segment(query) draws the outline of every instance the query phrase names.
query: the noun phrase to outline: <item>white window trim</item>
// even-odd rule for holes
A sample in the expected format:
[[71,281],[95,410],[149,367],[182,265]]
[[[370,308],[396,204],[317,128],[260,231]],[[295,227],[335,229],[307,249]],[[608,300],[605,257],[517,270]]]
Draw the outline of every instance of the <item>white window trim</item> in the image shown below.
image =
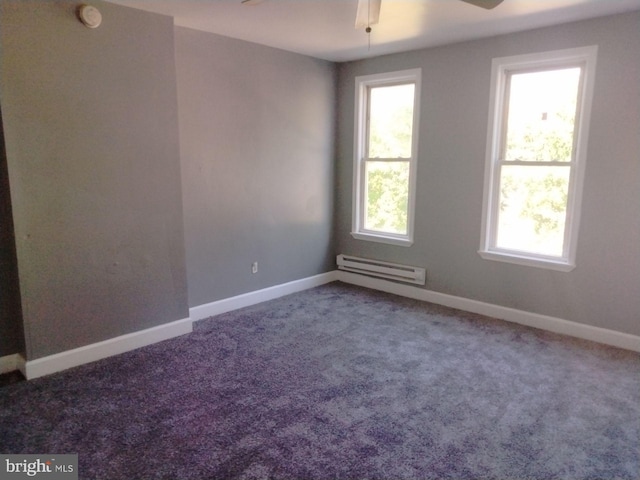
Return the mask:
[[[414,239],[415,196],[419,129],[421,78],[421,68],[400,71],[355,77],[355,83],[354,160],[352,230],[351,235],[356,239],[383,243],[401,246],[412,246]],[[374,86],[380,86],[408,82],[415,83],[411,155],[409,162],[409,188],[407,214],[407,235],[380,232],[364,229],[364,193],[365,189],[364,180],[364,157],[366,149],[367,129],[367,88]]]
[[[570,49],[493,59],[491,83],[484,186],[481,245],[478,253],[486,259],[563,271],[572,271],[576,265],[576,254],[581,208],[590,119],[595,77],[597,46],[589,46]],[[582,96],[579,101],[576,119],[578,127],[569,185],[564,247],[563,255],[559,257],[541,255],[498,248],[494,245],[495,227],[497,220],[499,156],[505,97],[506,71],[572,66],[577,64],[583,64]]]

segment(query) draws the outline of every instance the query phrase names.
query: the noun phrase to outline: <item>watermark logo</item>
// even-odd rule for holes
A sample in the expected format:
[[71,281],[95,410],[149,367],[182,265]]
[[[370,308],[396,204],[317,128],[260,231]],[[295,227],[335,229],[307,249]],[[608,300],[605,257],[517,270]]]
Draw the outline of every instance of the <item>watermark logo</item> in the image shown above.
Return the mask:
[[78,480],[78,454],[51,455],[47,454],[37,455],[6,455],[0,454],[0,480],[27,479],[68,480]]

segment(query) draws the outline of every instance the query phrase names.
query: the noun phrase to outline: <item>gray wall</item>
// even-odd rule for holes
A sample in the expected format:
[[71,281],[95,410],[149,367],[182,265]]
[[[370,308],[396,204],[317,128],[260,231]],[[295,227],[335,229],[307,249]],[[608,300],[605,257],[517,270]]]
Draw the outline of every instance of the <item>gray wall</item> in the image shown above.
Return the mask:
[[[336,70],[333,64],[284,51],[184,28],[176,28],[176,61],[180,126],[186,250],[190,306],[196,306],[231,296],[329,271],[335,268],[332,227],[334,178],[335,96]],[[259,261],[259,272],[253,276],[250,269],[253,261]]]
[[[640,335],[640,219],[638,212],[640,194],[640,94],[640,12],[627,14],[448,46],[382,57],[341,65],[339,73],[339,134],[338,138],[337,245],[339,252],[428,267],[428,289],[634,334]],[[477,254],[480,237],[491,59],[498,57],[590,45],[599,47],[576,269],[567,273],[484,260]],[[408,248],[354,240],[350,235],[351,224],[354,76],[422,67],[422,92],[415,244]]]
[[0,7],[1,43],[0,101],[2,106],[27,352],[30,360],[168,322],[188,317],[184,252],[173,26],[171,18],[95,1],[103,15],[103,25],[94,31],[83,26],[74,15],[78,2],[20,2],[3,0]]

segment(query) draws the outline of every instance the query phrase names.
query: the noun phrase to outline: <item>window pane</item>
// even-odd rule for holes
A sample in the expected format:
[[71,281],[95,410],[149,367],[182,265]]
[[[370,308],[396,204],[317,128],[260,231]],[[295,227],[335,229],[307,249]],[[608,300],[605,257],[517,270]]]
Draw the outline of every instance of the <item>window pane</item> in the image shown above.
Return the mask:
[[369,115],[369,135],[368,158],[407,158],[411,157],[414,92],[414,83],[394,86],[376,87],[370,88],[369,93],[370,108]]
[[511,74],[510,82],[505,160],[544,161],[571,161],[573,146],[576,109],[581,69],[576,67],[558,70]]
[[501,170],[498,219],[496,246],[500,248],[523,251],[545,255],[562,256],[564,237],[570,167],[558,166],[526,166],[504,165]]
[[369,161],[365,163],[366,189],[365,204],[364,229],[399,234],[407,234],[407,216],[409,181],[409,162],[385,162]]

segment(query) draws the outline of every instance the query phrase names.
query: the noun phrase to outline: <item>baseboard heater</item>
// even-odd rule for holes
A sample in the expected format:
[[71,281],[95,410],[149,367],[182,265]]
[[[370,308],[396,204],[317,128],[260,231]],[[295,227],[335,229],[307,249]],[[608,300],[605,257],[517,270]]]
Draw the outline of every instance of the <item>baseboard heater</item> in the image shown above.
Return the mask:
[[400,281],[410,283],[424,285],[426,281],[426,270],[423,268],[367,259],[341,254],[337,256],[337,264],[339,269],[346,271]]

